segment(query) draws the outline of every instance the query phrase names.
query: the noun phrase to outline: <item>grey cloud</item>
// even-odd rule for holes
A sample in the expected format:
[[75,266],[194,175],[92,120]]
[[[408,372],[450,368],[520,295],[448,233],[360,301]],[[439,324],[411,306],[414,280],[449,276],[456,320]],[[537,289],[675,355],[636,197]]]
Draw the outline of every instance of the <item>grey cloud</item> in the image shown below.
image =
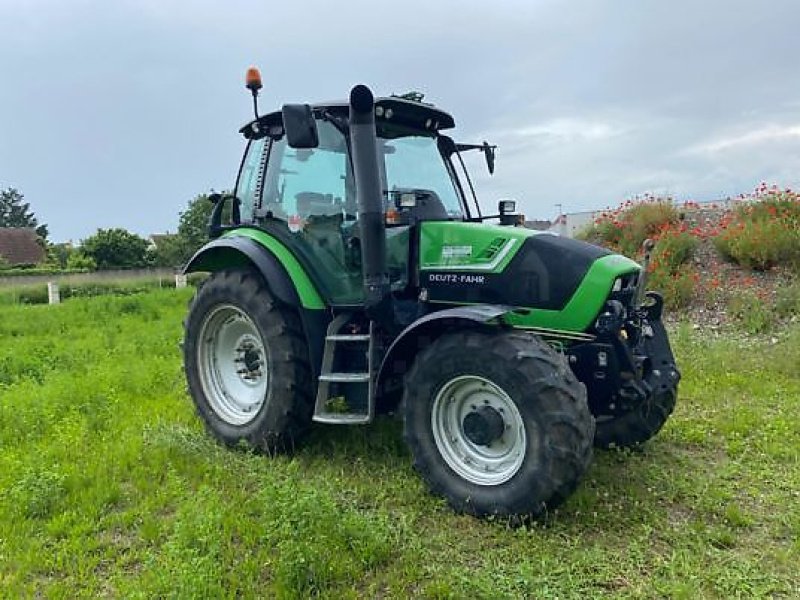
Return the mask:
[[556,202],[570,209],[601,207],[650,189],[703,199],[745,191],[763,179],[796,187],[800,181],[800,139],[791,132],[800,122],[800,82],[795,74],[800,38],[795,32],[800,6],[791,1],[633,2],[426,2],[411,0],[398,4],[306,2],[119,1],[75,0],[70,2],[5,0],[0,5],[4,34],[0,41],[0,185],[20,186],[57,239],[85,237],[99,226],[121,225],[145,233],[176,227],[178,211],[199,191],[231,186],[242,145],[236,129],[249,115],[249,104],[241,83],[245,67],[260,64],[266,81],[261,103],[265,110],[289,101],[342,98],[353,83],[366,81],[382,94],[417,89],[456,115],[461,140],[488,139],[499,144],[498,170],[491,179],[478,161],[474,173],[486,208],[499,196],[516,196],[529,216],[552,216]]

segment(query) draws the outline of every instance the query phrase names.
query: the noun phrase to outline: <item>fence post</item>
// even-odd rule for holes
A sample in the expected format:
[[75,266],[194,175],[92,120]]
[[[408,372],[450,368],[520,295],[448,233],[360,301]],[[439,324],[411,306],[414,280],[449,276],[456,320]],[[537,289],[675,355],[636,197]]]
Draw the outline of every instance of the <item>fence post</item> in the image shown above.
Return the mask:
[[50,305],[60,304],[60,296],[59,287],[56,282],[47,282],[48,294],[48,300]]
[[184,274],[176,274],[175,277],[175,284],[176,288],[183,288],[187,287],[187,276]]

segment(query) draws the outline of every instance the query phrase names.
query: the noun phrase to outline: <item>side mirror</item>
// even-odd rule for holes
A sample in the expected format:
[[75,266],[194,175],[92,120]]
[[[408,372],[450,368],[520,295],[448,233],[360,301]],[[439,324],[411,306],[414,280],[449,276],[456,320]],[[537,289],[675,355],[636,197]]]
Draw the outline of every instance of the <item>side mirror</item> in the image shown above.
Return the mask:
[[318,134],[315,120],[312,113],[311,108],[308,104],[287,104],[282,107],[283,126],[287,139],[288,145],[293,148],[307,149],[317,147],[319,143]]
[[485,155],[488,170],[491,176],[494,172],[495,168],[495,152],[496,146],[491,145],[484,141],[482,145],[482,149]]

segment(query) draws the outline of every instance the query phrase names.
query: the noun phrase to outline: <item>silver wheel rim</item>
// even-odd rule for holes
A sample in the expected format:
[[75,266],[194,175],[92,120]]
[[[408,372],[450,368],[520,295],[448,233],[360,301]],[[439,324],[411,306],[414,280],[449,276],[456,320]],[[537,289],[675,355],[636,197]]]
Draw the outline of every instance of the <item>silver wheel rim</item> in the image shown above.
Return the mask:
[[248,315],[237,307],[227,304],[217,306],[206,315],[200,327],[198,361],[200,379],[205,396],[211,408],[219,418],[232,425],[245,425],[254,419],[265,402],[269,384],[268,355],[259,331]]
[[[474,484],[485,486],[499,485],[511,479],[520,468],[524,460],[527,446],[527,438],[522,416],[514,403],[504,390],[492,382],[481,377],[468,375],[456,377],[443,385],[434,399],[431,417],[433,436],[438,450],[451,469],[464,479]],[[463,425],[466,416],[484,406],[492,408],[502,416],[504,427],[501,437],[486,445],[478,445],[467,437]]]

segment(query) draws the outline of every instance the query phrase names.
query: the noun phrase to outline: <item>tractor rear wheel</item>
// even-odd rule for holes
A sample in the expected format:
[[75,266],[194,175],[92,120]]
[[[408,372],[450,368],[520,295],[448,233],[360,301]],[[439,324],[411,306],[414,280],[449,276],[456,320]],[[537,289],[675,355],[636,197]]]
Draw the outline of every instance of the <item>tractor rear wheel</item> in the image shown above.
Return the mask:
[[561,503],[574,491],[591,461],[594,422],[587,405],[585,387],[575,378],[564,358],[535,336],[506,331],[488,332],[470,330],[441,336],[419,354],[406,378],[404,397],[405,438],[413,454],[414,466],[434,493],[444,496],[455,509],[475,515],[538,516]]
[[260,275],[252,269],[231,269],[213,273],[198,291],[191,303],[186,321],[183,350],[185,372],[189,389],[199,415],[214,436],[227,445],[234,446],[242,443],[256,449],[269,452],[290,449],[309,427],[312,408],[311,376],[308,361],[308,352],[300,321],[296,313],[273,298]]

